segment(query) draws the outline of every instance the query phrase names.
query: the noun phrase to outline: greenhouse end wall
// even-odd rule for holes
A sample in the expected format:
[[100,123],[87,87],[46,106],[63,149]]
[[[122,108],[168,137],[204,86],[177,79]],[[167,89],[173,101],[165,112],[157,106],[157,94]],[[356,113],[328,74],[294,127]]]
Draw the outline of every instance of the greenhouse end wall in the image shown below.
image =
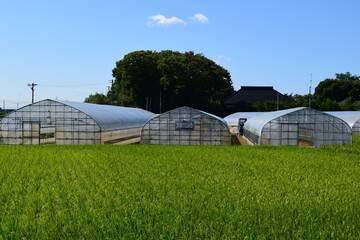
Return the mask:
[[82,112],[76,109],[55,101],[49,100],[45,100],[29,105],[11,113],[0,121],[0,138],[1,144],[10,145],[14,145],[59,144],[100,144],[100,129],[94,120]]
[[[350,126],[344,121],[334,116],[315,110],[308,108],[301,108],[295,110],[281,111],[281,113],[274,112],[260,115],[256,118],[251,118],[245,125],[244,135],[253,142],[260,145],[291,145],[289,146],[305,145],[317,147],[324,145],[334,144],[341,145],[352,145],[352,135]],[[254,122],[259,123],[263,117],[267,117],[270,119],[264,120],[264,125],[258,124],[256,128],[252,128],[251,124]]]
[[231,136],[226,123],[218,117],[212,115],[198,110],[187,107],[181,107],[162,114],[148,121],[143,128],[141,134],[141,144],[175,145],[231,145]]
[[360,120],[356,122],[352,128],[353,135],[360,135]]

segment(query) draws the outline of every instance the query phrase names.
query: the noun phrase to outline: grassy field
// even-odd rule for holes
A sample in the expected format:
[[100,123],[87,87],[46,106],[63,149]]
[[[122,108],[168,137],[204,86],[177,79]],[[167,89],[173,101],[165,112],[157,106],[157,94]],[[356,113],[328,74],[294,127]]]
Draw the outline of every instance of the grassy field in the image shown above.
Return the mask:
[[319,149],[296,147],[229,146],[225,147],[159,146],[0,146],[0,239],[223,239],[360,239],[360,138],[354,138],[354,146],[330,146]]

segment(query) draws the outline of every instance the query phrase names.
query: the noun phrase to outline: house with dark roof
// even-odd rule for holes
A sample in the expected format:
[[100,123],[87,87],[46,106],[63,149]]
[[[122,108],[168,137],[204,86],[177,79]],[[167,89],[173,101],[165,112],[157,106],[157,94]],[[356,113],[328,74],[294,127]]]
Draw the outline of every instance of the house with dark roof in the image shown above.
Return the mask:
[[0,108],[0,113],[9,113],[15,110],[13,109],[4,109]]
[[259,102],[272,101],[287,102],[289,103],[294,101],[290,98],[282,94],[277,91],[271,86],[241,86],[240,90],[239,90],[228,97],[223,101],[223,104],[227,107],[231,107],[229,108],[236,106],[238,103],[243,102],[252,103]]

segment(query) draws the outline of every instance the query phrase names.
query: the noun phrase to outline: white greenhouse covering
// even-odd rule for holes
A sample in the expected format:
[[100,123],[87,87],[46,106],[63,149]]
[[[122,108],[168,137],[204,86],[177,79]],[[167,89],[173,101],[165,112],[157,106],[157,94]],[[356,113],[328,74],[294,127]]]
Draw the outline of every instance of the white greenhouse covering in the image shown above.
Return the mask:
[[292,109],[263,113],[248,119],[244,126],[244,135],[254,143],[261,145],[300,145],[305,142],[314,147],[320,147],[321,145],[334,144],[352,144],[352,136],[350,127],[344,120],[317,110],[301,107]]
[[231,132],[234,133],[238,133],[239,119],[241,118],[246,119],[265,113],[263,112],[236,112],[225,117],[224,119],[228,125]]
[[185,106],[161,114],[148,121],[143,128],[141,134],[141,144],[177,145],[231,145],[231,136],[226,122],[221,118],[211,114]]
[[355,135],[360,135],[360,111],[334,111],[330,112],[325,112],[327,113],[337,117],[347,122],[352,129],[352,134]]
[[146,122],[156,115],[143,109],[113,106],[46,99],[26,106],[15,111],[3,118],[0,122],[0,143],[10,145],[23,144],[27,145],[42,144],[124,144],[139,142],[141,129]]

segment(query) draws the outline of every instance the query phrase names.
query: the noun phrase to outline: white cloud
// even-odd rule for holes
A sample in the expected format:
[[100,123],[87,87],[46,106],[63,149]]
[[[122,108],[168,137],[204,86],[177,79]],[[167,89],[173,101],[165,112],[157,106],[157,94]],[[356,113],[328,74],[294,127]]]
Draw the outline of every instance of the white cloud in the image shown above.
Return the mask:
[[149,27],[151,27],[155,25],[162,25],[179,24],[184,24],[186,23],[182,20],[176,17],[174,17],[168,18],[160,14],[153,16],[147,18],[151,20],[147,23]]
[[204,15],[199,13],[189,18],[200,23],[207,23],[209,21],[208,17],[207,17]]
[[216,64],[221,65],[225,62],[230,62],[231,60],[231,58],[223,55],[221,55],[216,58],[218,59],[213,60]]

